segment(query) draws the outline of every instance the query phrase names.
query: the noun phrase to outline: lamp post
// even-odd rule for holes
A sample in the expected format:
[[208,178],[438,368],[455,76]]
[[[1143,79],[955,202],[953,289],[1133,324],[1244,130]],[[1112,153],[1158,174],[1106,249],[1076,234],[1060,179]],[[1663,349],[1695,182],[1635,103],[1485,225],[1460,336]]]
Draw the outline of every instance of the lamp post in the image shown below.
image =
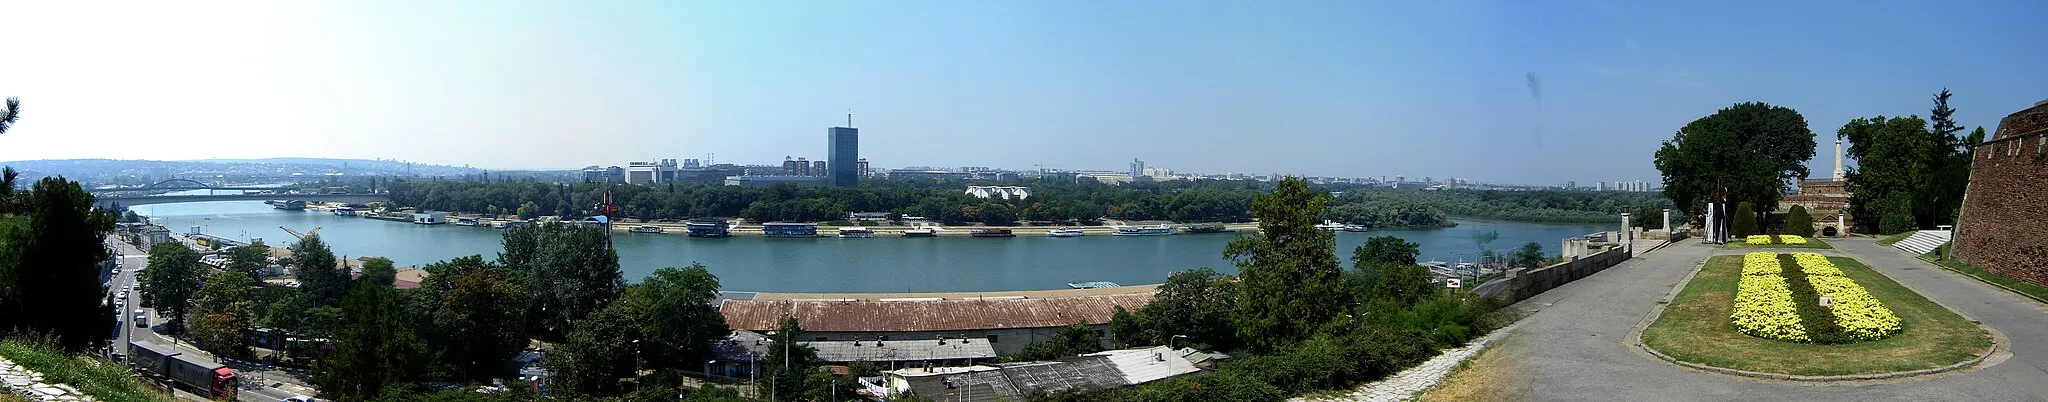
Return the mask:
[[639,379],[640,363],[640,351],[638,345],[641,341],[637,339],[631,341],[634,351],[634,361],[635,365],[633,374],[636,392],[640,387]]
[[1169,338],[1168,346],[1170,351],[1174,348],[1172,346],[1174,339],[1187,338],[1187,335],[1174,335]]

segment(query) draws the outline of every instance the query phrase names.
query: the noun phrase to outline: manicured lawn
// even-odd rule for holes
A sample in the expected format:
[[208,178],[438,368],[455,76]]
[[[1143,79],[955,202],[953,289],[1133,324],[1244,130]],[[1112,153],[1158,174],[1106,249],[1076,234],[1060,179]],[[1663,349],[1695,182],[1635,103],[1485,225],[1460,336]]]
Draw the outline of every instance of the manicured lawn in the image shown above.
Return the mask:
[[1776,244],[1760,245],[1752,245],[1743,241],[1743,239],[1731,237],[1729,242],[1724,245],[1723,248],[1734,249],[1833,249],[1833,247],[1824,241],[1816,238],[1806,238],[1807,244],[1799,245]]
[[1887,235],[1880,238],[1876,243],[1877,245],[1884,246],[1889,246],[1899,241],[1902,241],[1916,232],[1909,231],[1907,232],[1891,235]]
[[1762,339],[1743,334],[1729,320],[1742,261],[1742,256],[1716,256],[1710,260],[1641,337],[1644,344],[1678,360],[1718,367],[1750,371],[1811,376],[1871,374],[1937,368],[1973,359],[1990,347],[1991,339],[1987,331],[1850,258],[1829,257],[1845,274],[1869,291],[1902,320],[1902,328],[1898,334],[1880,340],[1831,345],[1805,344]]
[[99,400],[120,402],[131,401],[141,401],[154,402],[175,400],[168,395],[160,393],[132,377],[125,366],[102,359],[79,356],[67,356],[56,350],[37,346],[14,339],[0,340],[0,355],[12,362],[44,374],[44,381],[67,384]]
[[2026,282],[2023,282],[1999,275],[1970,264],[1954,260],[1938,260],[1931,253],[1921,257],[1931,261],[1940,266],[2010,288],[2039,299],[2048,300],[2048,287]]

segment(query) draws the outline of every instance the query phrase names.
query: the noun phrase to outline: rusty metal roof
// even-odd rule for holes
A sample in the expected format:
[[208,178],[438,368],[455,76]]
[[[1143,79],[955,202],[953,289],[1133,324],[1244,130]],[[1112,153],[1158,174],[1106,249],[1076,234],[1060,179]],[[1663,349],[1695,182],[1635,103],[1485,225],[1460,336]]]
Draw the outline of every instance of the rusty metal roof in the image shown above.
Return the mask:
[[890,301],[791,300],[724,300],[720,309],[730,327],[736,330],[768,331],[777,329],[784,314],[795,317],[808,332],[916,332],[1058,327],[1076,323],[1107,324],[1116,306],[1134,311],[1152,299],[1151,293],[1048,298]]

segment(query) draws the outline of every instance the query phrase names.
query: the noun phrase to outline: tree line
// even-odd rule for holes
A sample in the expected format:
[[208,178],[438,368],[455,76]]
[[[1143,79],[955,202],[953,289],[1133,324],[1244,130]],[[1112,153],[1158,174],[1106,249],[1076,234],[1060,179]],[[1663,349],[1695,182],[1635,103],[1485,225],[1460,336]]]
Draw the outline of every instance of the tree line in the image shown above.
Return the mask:
[[[1952,119],[1955,110],[1947,105],[1952,93],[1945,88],[1933,96],[1934,106],[1926,120],[1914,114],[1902,117],[1876,116],[1851,120],[1838,129],[1835,137],[1847,143],[1846,157],[1857,164],[1846,171],[1846,188],[1851,194],[1846,214],[1857,222],[1857,231],[1890,234],[1956,222],[1976,145],[1986,137],[1982,126],[1963,136],[1963,126]],[[1756,102],[1737,104],[1687,124],[1655,152],[1655,166],[1662,172],[1666,186],[1664,192],[1686,216],[1697,219],[1705,213],[1705,205],[1721,194],[1729,204],[1749,203],[1758,214],[1780,210],[1779,202],[1792,188],[1792,184],[1811,175],[1806,163],[1815,155],[1815,135],[1796,109]]]

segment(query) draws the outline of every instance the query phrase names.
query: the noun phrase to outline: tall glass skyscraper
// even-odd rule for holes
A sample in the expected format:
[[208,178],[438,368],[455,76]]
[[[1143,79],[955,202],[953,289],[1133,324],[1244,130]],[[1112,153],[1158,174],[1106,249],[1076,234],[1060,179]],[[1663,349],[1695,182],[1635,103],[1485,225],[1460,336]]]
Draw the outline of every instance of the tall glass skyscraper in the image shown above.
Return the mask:
[[858,129],[849,127],[833,127],[828,130],[828,172],[829,180],[833,185],[843,187],[857,187],[859,176],[857,164],[858,156]]

